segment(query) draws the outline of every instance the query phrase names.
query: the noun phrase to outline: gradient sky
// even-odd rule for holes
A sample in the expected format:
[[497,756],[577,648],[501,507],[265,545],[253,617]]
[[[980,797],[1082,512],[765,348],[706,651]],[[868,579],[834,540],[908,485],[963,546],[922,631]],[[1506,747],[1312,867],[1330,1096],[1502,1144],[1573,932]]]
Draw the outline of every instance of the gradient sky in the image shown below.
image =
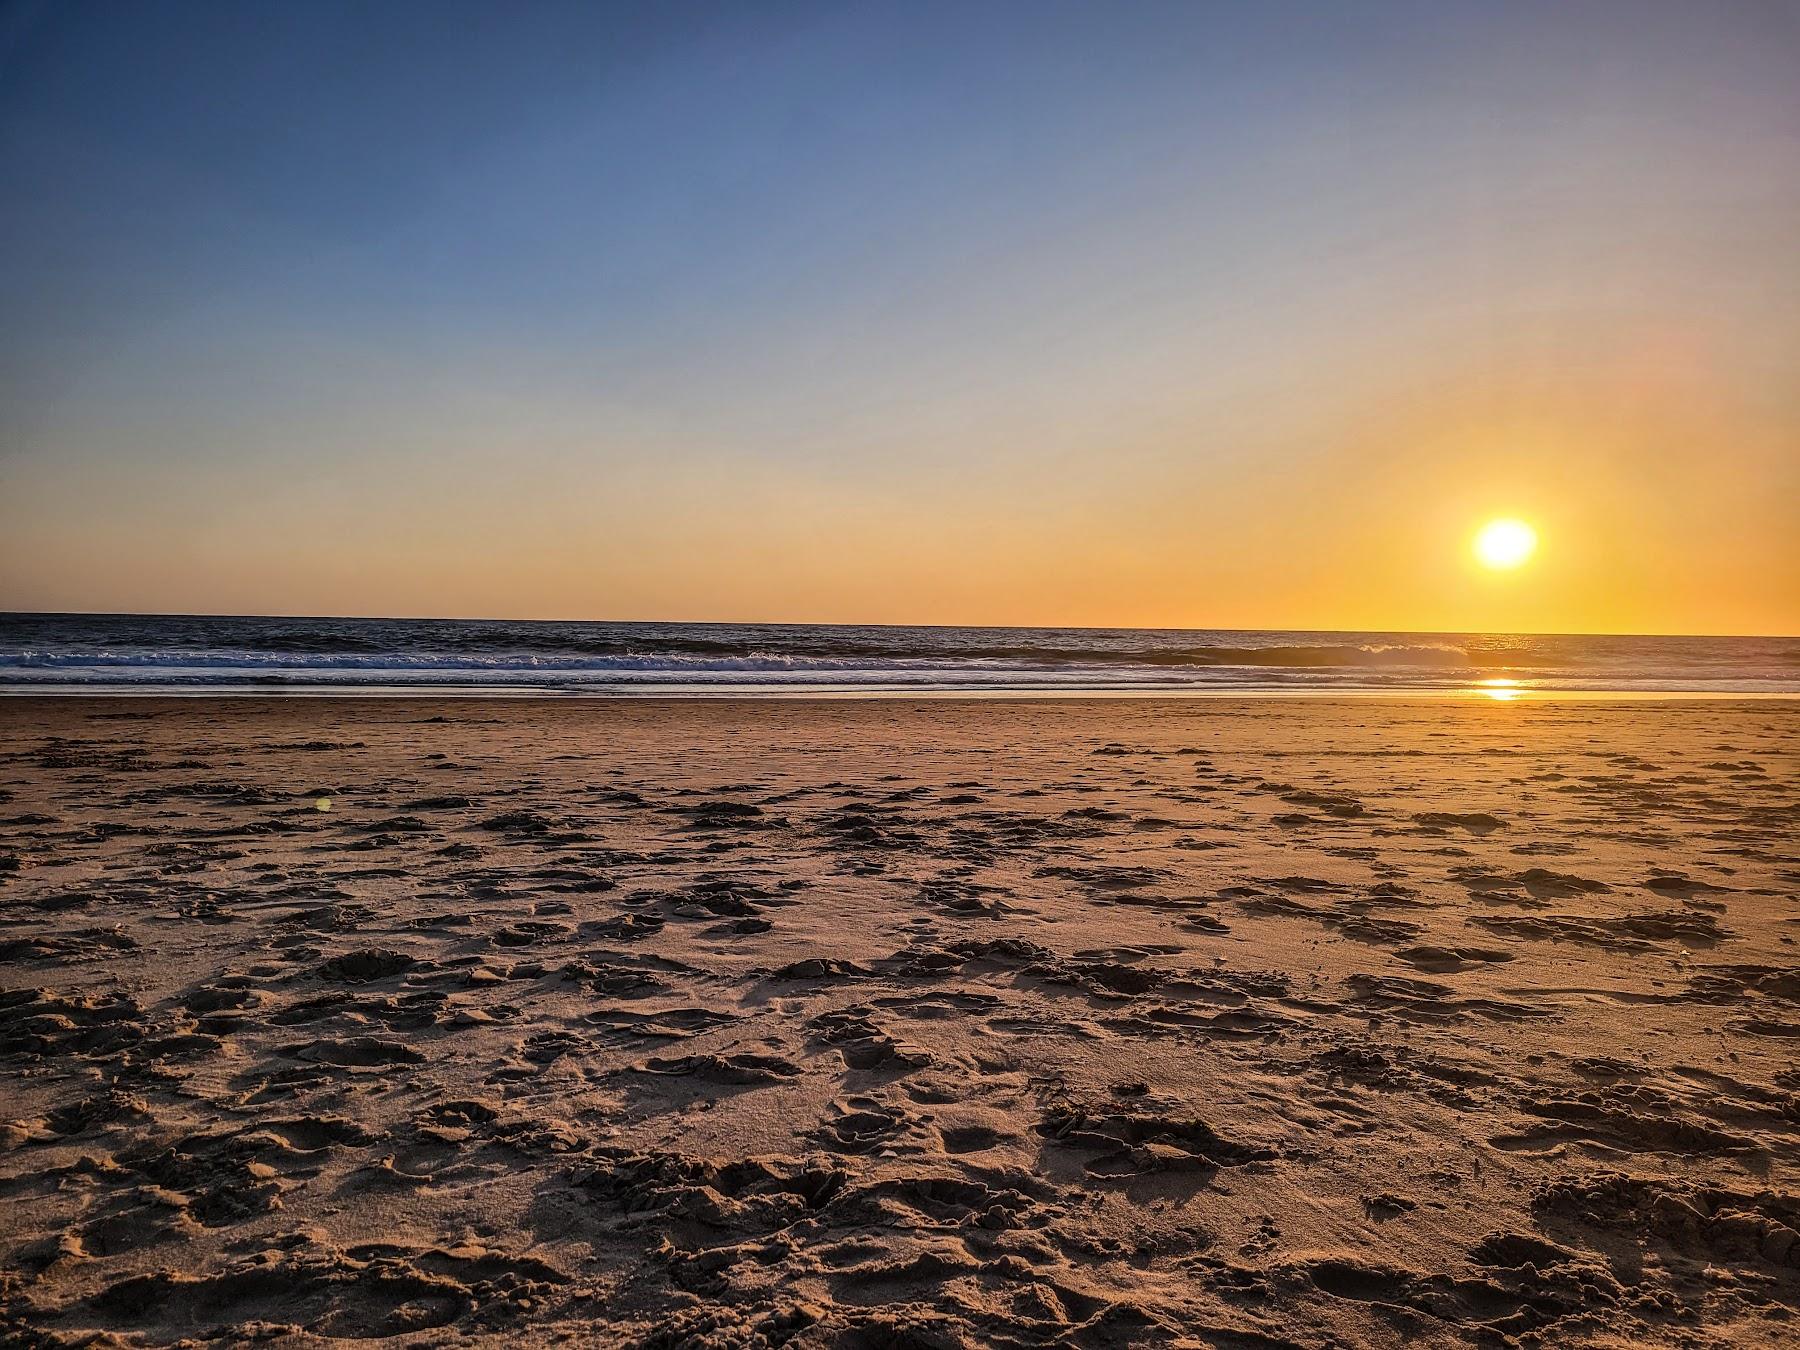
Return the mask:
[[[103,3],[0,4],[0,609],[1797,634],[1800,624],[1800,4],[1619,2],[814,4]],[[1499,577],[1469,563],[1468,536],[1502,513],[1534,521],[1544,542],[1533,564]]]

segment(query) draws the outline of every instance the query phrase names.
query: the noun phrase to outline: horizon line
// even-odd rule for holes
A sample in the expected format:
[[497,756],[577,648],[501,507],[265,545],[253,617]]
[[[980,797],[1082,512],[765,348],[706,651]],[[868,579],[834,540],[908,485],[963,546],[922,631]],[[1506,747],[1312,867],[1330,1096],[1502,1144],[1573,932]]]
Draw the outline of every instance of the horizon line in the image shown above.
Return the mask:
[[1277,633],[1299,635],[1378,634],[1425,637],[1589,637],[1659,639],[1710,638],[1733,640],[1800,640],[1800,633],[1663,632],[1469,629],[1220,627],[1196,625],[1127,625],[987,623],[926,623],[716,619],[532,618],[458,615],[405,615],[272,613],[248,614],[214,611],[17,610],[0,610],[0,620],[15,618],[278,619],[298,621],[429,622],[616,625],[775,628],[830,628],[1172,633]]

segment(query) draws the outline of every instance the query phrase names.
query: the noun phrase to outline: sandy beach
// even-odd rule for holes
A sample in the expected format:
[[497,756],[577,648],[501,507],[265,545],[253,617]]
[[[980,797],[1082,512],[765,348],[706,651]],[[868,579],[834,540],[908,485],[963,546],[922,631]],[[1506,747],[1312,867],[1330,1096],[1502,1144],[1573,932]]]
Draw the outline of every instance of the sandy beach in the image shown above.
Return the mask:
[[843,1347],[1800,1344],[1800,845],[1800,703],[1337,700],[546,701],[18,699],[0,703],[1,1339],[16,1345],[343,1342]]

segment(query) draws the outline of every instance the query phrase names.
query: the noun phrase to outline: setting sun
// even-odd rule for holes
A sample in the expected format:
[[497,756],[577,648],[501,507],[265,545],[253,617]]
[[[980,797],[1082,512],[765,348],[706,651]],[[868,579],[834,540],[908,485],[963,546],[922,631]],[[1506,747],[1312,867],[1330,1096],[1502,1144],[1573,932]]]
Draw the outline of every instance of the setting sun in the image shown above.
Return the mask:
[[1474,542],[1475,555],[1487,567],[1498,569],[1511,569],[1520,566],[1532,556],[1537,546],[1537,534],[1534,528],[1526,522],[1515,519],[1498,519],[1488,523],[1479,531]]

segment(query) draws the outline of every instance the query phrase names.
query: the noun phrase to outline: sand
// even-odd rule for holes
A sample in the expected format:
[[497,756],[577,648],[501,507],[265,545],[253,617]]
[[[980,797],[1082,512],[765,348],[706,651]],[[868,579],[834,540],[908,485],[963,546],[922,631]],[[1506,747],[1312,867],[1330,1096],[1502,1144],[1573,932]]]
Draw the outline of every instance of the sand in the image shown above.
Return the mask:
[[447,702],[303,700],[13,700],[0,704],[0,1214],[0,1338],[19,1345],[348,1340],[718,1346],[1625,1344],[1800,1344],[1800,951],[1796,703],[1265,701]]

